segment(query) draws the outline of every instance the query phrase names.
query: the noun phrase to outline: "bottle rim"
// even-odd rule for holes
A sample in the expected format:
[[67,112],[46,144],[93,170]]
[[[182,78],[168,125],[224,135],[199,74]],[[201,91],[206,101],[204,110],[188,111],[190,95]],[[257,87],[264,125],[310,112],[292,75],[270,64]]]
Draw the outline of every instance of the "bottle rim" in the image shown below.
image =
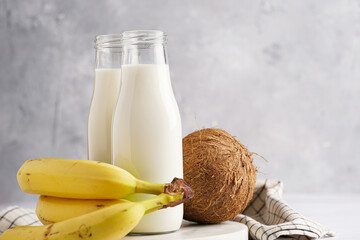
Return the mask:
[[100,50],[98,49],[113,48],[122,48],[122,34],[105,34],[101,35],[97,35],[94,40],[95,44],[94,48]]
[[148,45],[146,46],[157,44],[166,44],[167,42],[167,34],[164,32],[160,30],[129,30],[131,31],[127,31],[123,32],[121,42],[122,42],[122,46],[139,45]]

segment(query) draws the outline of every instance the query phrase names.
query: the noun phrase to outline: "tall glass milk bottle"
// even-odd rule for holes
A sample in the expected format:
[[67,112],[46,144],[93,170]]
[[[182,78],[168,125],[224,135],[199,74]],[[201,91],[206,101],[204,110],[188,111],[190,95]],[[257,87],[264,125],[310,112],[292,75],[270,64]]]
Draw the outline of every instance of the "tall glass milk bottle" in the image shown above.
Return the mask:
[[111,155],[112,139],[112,121],[121,85],[121,60],[122,56],[121,51],[121,35],[100,35],[96,37],[95,42],[96,55],[95,80],[94,89],[89,111],[87,129],[88,151],[88,159],[109,163],[112,163]]
[[[123,49],[122,80],[122,87],[116,108],[113,126],[113,158],[114,164],[129,171],[136,177],[147,181],[161,183],[169,182],[175,177],[182,177],[183,173],[182,162],[182,135],[180,115],[172,89],[166,51],[166,35],[160,31],[143,30],[145,31],[128,31],[123,33],[122,45]],[[182,222],[183,209],[181,205],[174,208],[170,208],[154,212],[144,216],[140,223],[133,229],[132,233],[138,233],[147,234],[169,232],[178,230]],[[141,200],[152,196],[141,194],[130,195],[130,200]]]

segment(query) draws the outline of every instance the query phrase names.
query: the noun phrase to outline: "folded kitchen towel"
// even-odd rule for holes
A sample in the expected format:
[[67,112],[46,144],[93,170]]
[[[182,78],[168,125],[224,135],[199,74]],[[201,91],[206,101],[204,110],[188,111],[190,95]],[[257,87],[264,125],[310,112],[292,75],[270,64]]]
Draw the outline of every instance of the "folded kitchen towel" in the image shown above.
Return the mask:
[[[333,232],[324,229],[320,224],[313,221],[302,216],[287,205],[282,199],[283,184],[281,182],[272,180],[259,180],[257,182],[253,198],[243,213],[235,217],[234,221],[240,222],[248,226],[250,237],[257,240],[272,240],[281,237],[281,239],[313,239],[330,236],[334,236]],[[0,211],[0,235],[9,228],[23,225],[36,226],[41,224],[33,210],[24,209],[17,206],[13,206]]]
[[5,231],[10,228],[17,226],[24,226],[22,225],[34,226],[41,225],[41,223],[38,219],[34,211],[33,210],[21,208],[17,206],[12,206],[0,211],[0,235]]
[[248,226],[250,237],[257,240],[272,240],[281,237],[281,239],[300,239],[298,240],[313,239],[335,236],[335,233],[326,229],[318,223],[304,217],[287,205],[282,199],[283,184],[279,181],[269,180],[260,180],[256,182],[254,194],[252,199],[243,213],[235,217],[233,221],[240,222]]

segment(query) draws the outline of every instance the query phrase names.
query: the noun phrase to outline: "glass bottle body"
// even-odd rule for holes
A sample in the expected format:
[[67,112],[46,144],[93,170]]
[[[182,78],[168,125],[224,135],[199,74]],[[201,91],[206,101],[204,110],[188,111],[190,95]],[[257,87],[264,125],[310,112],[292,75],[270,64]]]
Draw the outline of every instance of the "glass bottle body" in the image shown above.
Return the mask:
[[[159,31],[132,31],[123,33],[123,45],[122,88],[114,116],[113,131],[113,160],[114,164],[127,170],[136,177],[146,181],[162,183],[171,182],[174,177],[182,177],[183,173],[182,162],[182,135],[180,115],[172,89],[166,56],[165,35]],[[183,213],[183,205],[174,208],[170,208],[154,212],[145,216],[131,233],[151,234],[175,231],[181,227]],[[133,194],[128,199],[137,201],[151,196],[140,194]]]
[[101,35],[96,37],[96,55],[95,78],[94,89],[89,111],[87,129],[88,151],[88,159],[108,163],[112,163],[111,154],[112,142],[112,122],[115,109],[121,86],[121,59],[122,55],[121,48],[121,35]]

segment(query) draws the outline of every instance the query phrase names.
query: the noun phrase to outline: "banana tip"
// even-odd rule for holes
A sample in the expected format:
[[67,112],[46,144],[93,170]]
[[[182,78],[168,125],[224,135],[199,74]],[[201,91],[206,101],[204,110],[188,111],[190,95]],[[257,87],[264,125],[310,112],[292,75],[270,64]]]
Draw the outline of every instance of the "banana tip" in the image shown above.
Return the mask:
[[194,196],[194,191],[186,181],[180,178],[174,178],[172,182],[168,184],[166,184],[164,189],[164,193],[170,195],[181,195],[184,197],[183,198],[167,204],[167,205],[164,206],[164,208],[168,207],[172,207],[180,204],[186,201]]

